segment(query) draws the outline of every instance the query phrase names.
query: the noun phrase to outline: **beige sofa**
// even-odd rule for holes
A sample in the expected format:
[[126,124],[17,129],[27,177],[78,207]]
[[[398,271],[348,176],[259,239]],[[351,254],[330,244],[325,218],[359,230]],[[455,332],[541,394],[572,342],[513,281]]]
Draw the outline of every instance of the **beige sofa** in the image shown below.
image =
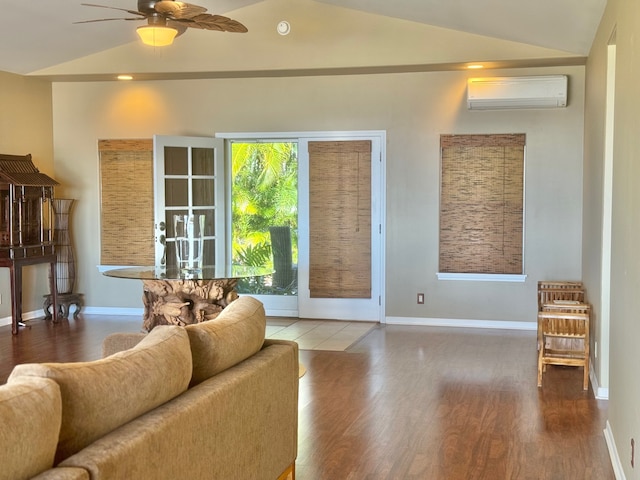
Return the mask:
[[35,478],[39,480],[60,479],[223,479],[246,480],[293,478],[297,443],[298,349],[295,342],[265,340],[265,313],[261,303],[252,297],[241,297],[224,310],[217,319],[186,327],[158,326],[148,334],[118,334],[108,337],[103,344],[105,357],[97,361],[73,363],[24,364],[15,367],[6,385],[0,386],[0,480]]

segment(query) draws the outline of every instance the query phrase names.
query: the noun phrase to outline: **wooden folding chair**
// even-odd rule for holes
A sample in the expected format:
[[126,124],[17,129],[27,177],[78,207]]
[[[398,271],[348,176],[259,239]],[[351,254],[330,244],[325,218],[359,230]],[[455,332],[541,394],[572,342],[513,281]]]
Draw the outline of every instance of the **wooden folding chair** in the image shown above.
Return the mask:
[[[589,378],[589,313],[554,311],[540,311],[538,315],[538,386],[542,387],[542,377],[547,365],[582,366],[584,370],[583,375],[583,389],[588,390]],[[572,340],[582,340],[581,347],[576,349],[576,343]],[[561,339],[567,339],[572,341],[566,342],[557,341]]]
[[[543,311],[543,306],[561,302],[566,302],[585,303],[585,290],[582,282],[578,281],[538,281],[538,311]],[[566,345],[567,342],[563,341],[555,344],[562,344]],[[538,349],[540,348],[538,344]]]
[[[582,303],[577,301],[563,300],[553,300],[555,301],[543,305],[541,310],[547,312],[581,313],[590,314],[591,312],[591,305],[587,303]],[[577,349],[579,350],[583,348],[583,339],[553,338],[548,338],[546,342],[548,348],[563,349]],[[538,344],[538,350],[540,347]]]
[[549,304],[556,300],[585,302],[585,290],[582,282],[572,281],[538,281],[538,310],[541,311],[544,304]]

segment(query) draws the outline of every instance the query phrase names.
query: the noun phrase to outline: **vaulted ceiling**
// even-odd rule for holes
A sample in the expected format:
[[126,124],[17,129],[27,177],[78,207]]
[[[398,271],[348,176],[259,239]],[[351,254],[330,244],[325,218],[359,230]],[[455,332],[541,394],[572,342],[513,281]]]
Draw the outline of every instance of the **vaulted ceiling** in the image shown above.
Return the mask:
[[[248,26],[249,34],[238,34],[189,30],[169,48],[179,51],[179,61],[174,62],[174,53],[170,50],[153,53],[164,60],[153,67],[140,67],[148,71],[212,70],[203,55],[197,59],[195,42],[206,42],[205,50],[219,56],[218,49],[224,49],[227,56],[238,45],[238,54],[246,56],[269,45],[258,38],[266,32],[274,33],[278,20],[289,20],[292,28],[287,55],[315,55],[314,51],[330,39],[334,54],[343,44],[348,52],[351,47],[352,65],[366,66],[375,62],[374,54],[369,58],[363,52],[368,45],[381,53],[380,64],[390,64],[395,57],[399,64],[462,62],[480,60],[518,60],[514,47],[522,50],[524,58],[571,58],[587,56],[607,0],[268,0],[192,0],[197,4],[207,8],[210,13],[229,16]],[[0,0],[2,12],[0,71],[34,75],[87,74],[96,66],[83,60],[110,50],[115,53],[95,61],[102,63],[139,47],[135,29],[139,22],[115,21],[78,24],[74,22],[100,18],[131,17],[127,13],[81,5],[81,0],[30,0],[26,1]],[[91,0],[109,6],[136,10],[136,0]],[[453,38],[460,51],[450,56],[435,53],[435,47],[442,50],[449,48]],[[344,67],[347,61],[330,62],[331,53],[325,52],[324,67]],[[507,53],[496,47],[496,39],[510,46]],[[68,67],[79,59],[86,64],[82,68]],[[436,33],[443,38],[442,45],[433,45]],[[185,63],[190,51],[194,53],[191,67]],[[132,60],[117,67],[132,69]],[[430,53],[421,52],[428,48],[422,42],[432,43]],[[294,67],[302,68],[307,64],[293,61]],[[265,52],[264,59],[274,60],[270,52]],[[413,49],[414,44],[417,50],[411,56],[404,51]],[[485,47],[475,49],[476,38]],[[266,63],[255,68],[270,68]],[[283,63],[273,68],[285,68]],[[240,41],[238,35],[247,36]],[[464,48],[467,42],[472,48]]]

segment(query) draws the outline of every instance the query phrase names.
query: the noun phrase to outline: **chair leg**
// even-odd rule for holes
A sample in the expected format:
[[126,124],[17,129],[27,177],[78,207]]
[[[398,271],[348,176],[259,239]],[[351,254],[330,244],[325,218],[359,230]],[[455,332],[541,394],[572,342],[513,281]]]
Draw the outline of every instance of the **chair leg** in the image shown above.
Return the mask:
[[584,367],[583,389],[588,391],[589,381],[589,361],[588,358],[585,362]]
[[542,385],[543,365],[542,360],[543,350],[543,346],[540,346],[540,349],[538,355],[538,370],[537,383],[538,387],[541,387]]

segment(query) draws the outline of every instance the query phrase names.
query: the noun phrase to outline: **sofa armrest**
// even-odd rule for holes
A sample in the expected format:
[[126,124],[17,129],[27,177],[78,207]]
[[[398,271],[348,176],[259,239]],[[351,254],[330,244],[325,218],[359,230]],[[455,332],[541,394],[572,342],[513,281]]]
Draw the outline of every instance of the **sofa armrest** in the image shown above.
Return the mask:
[[102,347],[102,357],[104,358],[113,354],[132,348],[145,338],[147,334],[143,333],[116,333],[108,335],[104,340]]
[[77,467],[56,467],[48,470],[32,478],[31,480],[90,480],[89,472],[86,469]]
[[263,349],[271,345],[285,345],[292,346],[295,350],[296,354],[298,353],[299,347],[297,343],[293,341],[289,340],[276,339],[266,338],[264,341],[263,345]]

